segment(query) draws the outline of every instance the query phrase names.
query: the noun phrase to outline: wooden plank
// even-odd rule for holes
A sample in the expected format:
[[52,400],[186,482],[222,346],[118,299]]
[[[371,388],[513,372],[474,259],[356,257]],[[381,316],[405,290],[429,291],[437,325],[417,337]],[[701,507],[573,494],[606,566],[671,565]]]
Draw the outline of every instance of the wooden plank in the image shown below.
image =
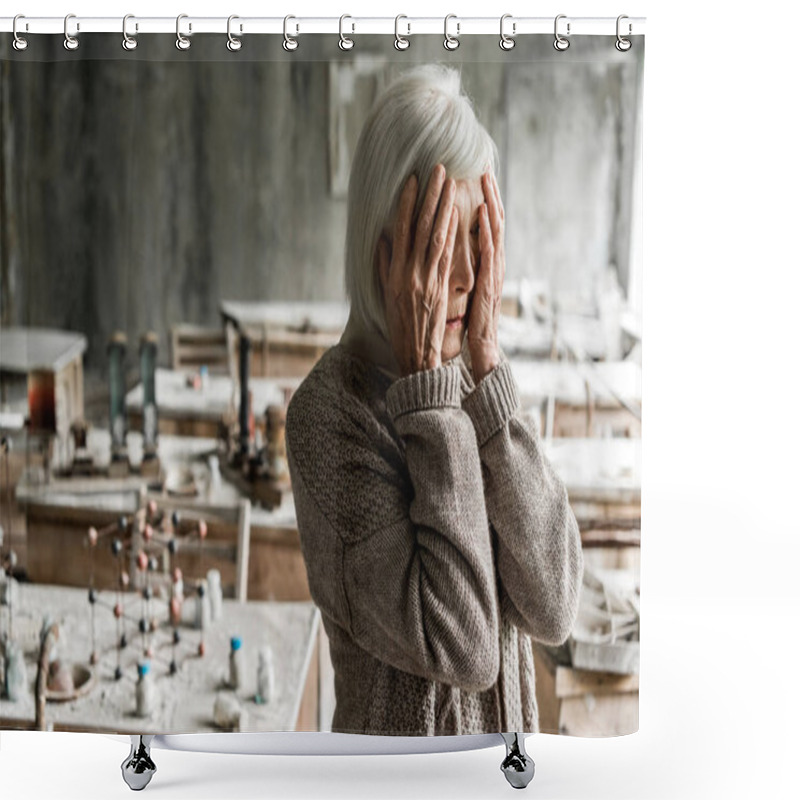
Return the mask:
[[639,675],[622,675],[610,673],[576,669],[559,665],[555,671],[555,693],[558,698],[565,698],[583,695],[588,693],[597,694],[634,692],[639,690]]
[[[174,436],[209,438],[215,438],[219,432],[219,421],[195,418],[184,419],[177,416],[173,416],[168,412],[159,411],[158,422],[158,434]],[[131,430],[142,431],[142,415],[138,412],[129,412],[129,424]]]
[[639,547],[641,543],[641,532],[639,528],[631,529],[620,529],[616,527],[607,529],[597,528],[595,527],[587,530],[581,530],[581,540],[583,547],[627,547],[634,546]]
[[535,690],[538,710],[539,728],[542,733],[560,734],[559,722],[561,703],[555,691],[555,666],[540,649],[534,646],[533,651],[535,678]]
[[294,730],[299,731],[319,731],[319,639],[317,638],[308,666],[307,677],[302,696]]
[[217,373],[226,373],[228,369],[225,333],[221,328],[181,323],[172,327],[171,332],[171,362],[174,370],[183,370],[207,366],[210,372]]
[[319,627],[319,730],[327,732],[331,731],[336,702],[335,693],[335,675],[330,654],[330,643],[322,621]]
[[597,737],[629,734],[638,730],[639,676],[622,676],[576,670],[556,663],[550,654],[539,645],[534,644],[533,651],[536,680],[536,695],[541,732],[566,735],[593,736]]
[[241,602],[246,602],[248,594],[249,561],[250,541],[250,517],[251,505],[248,499],[242,499],[239,504],[239,513],[237,543],[236,584],[236,597]]
[[561,704],[558,729],[562,735],[589,737],[605,737],[626,735],[634,733],[639,730],[639,697],[637,692],[601,695],[586,695],[564,699]]
[[68,366],[73,360],[81,359],[87,347],[87,339],[83,334],[73,331],[28,327],[7,327],[0,331],[0,370],[22,374],[26,374],[33,370],[43,369],[59,372]]

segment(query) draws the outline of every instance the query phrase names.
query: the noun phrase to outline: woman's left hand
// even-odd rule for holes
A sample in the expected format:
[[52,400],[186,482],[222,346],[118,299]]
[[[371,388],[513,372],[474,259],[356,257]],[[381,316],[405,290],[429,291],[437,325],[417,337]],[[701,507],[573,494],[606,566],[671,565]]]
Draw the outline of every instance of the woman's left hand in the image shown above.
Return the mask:
[[480,263],[469,315],[467,335],[473,374],[477,383],[500,363],[500,351],[498,343],[498,326],[505,269],[504,240],[504,212],[498,186],[494,174],[490,171],[482,175],[482,188],[486,202],[481,205],[479,213],[479,231]]

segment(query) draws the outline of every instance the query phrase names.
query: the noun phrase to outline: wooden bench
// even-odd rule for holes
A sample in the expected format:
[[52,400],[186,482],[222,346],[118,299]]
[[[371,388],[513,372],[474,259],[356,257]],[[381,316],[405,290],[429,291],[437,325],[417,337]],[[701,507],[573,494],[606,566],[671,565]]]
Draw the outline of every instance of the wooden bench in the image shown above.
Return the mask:
[[196,371],[206,365],[210,374],[228,374],[228,355],[225,331],[220,327],[214,327],[185,323],[181,323],[171,327],[171,362],[173,370],[182,371]]

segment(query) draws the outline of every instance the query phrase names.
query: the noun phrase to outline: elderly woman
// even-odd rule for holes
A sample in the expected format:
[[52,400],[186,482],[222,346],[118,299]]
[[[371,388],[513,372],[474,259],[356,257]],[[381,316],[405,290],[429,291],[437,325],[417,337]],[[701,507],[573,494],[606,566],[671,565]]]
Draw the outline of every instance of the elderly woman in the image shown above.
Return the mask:
[[504,213],[495,176],[497,155],[492,139],[478,121],[454,71],[429,65],[403,74],[376,100],[356,147],[349,188],[345,273],[352,312],[340,343],[324,355],[294,395],[287,414],[287,447],[301,541],[312,598],[319,607],[330,644],[336,692],[334,732],[407,735],[538,731],[531,639],[551,644],[564,642],[575,620],[582,570],[581,538],[563,486],[546,459],[538,435],[521,418],[516,384],[498,345],[497,328],[504,272]]

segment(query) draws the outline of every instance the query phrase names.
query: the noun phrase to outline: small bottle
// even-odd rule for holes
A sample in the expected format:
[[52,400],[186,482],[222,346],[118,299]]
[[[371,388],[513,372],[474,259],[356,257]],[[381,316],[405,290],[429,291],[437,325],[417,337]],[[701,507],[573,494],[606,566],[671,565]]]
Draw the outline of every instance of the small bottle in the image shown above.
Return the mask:
[[240,688],[243,671],[243,660],[242,643],[240,637],[232,637],[230,641],[229,672],[228,684],[231,689],[236,690]]
[[180,626],[182,619],[182,609],[184,598],[184,587],[183,583],[182,572],[180,568],[175,567],[172,576],[172,594],[170,602],[170,618],[171,624],[175,627]]
[[22,699],[26,692],[27,686],[27,673],[22,649],[18,642],[8,641],[5,646],[5,693],[9,701],[16,702]]
[[258,656],[257,685],[255,700],[257,704],[268,704],[274,696],[274,669],[272,649],[268,644],[259,649]]
[[156,688],[150,670],[150,664],[148,660],[137,664],[138,678],[136,689],[136,714],[140,717],[147,717],[151,716],[155,708],[156,702]]
[[222,617],[222,600],[223,598],[221,584],[221,576],[219,570],[215,569],[209,569],[206,578],[207,579],[211,617],[211,621],[219,621]]
[[210,474],[210,487],[215,488],[221,484],[221,476],[218,456],[212,454],[208,459],[208,463]]
[[205,630],[209,627],[211,618],[211,612],[208,591],[207,580],[202,580],[197,589],[197,593],[195,599],[195,628],[201,630]]

